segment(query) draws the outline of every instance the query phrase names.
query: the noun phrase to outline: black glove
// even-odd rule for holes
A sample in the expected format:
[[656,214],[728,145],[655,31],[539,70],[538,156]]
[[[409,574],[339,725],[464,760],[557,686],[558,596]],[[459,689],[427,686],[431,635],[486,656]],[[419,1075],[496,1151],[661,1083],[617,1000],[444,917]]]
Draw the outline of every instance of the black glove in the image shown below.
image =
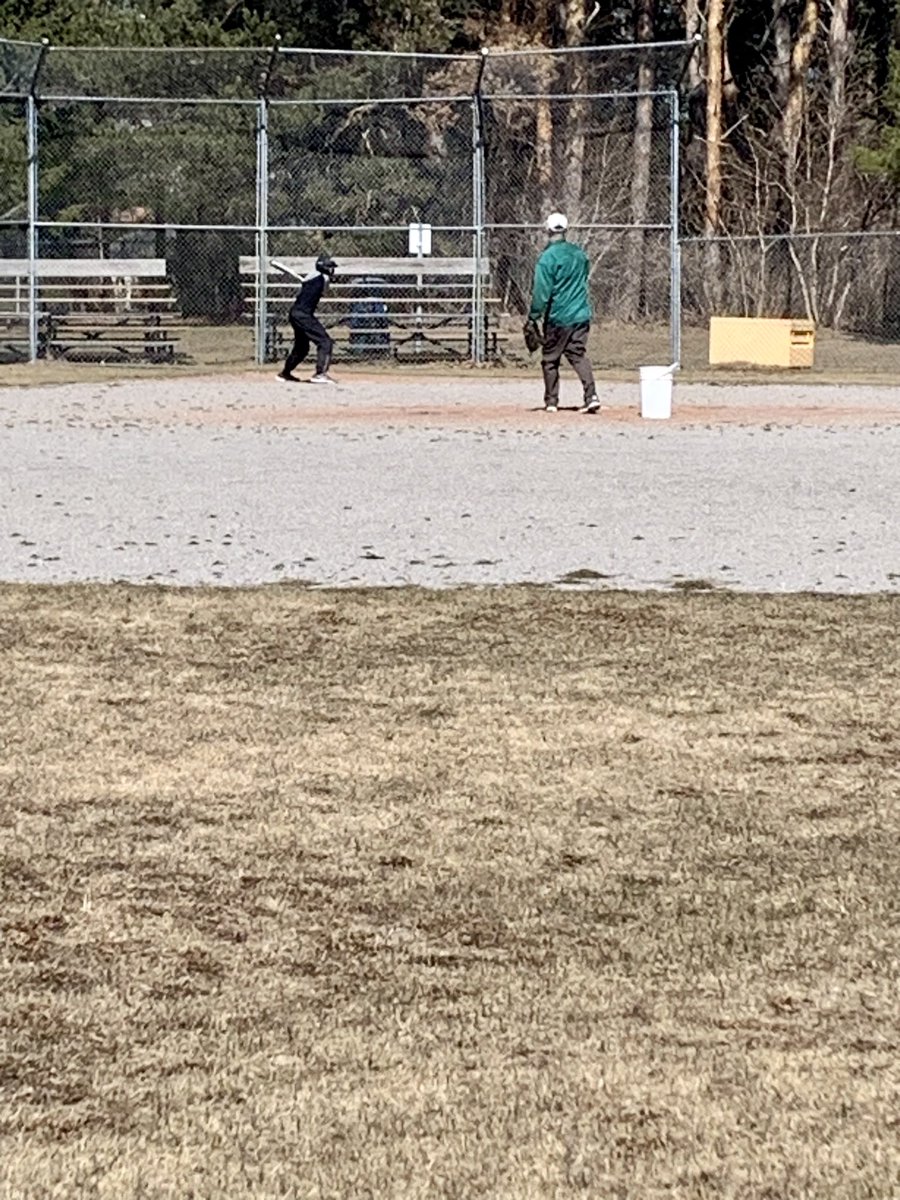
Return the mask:
[[541,334],[535,321],[530,319],[523,325],[523,336],[528,351],[532,353],[538,349],[543,345],[543,340]]

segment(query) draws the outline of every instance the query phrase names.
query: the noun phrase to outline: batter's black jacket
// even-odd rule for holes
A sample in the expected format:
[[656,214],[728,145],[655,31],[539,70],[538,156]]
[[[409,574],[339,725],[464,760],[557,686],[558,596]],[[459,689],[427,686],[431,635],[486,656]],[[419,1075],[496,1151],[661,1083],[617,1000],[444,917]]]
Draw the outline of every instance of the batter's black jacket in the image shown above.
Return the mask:
[[326,280],[324,274],[316,273],[313,277],[304,281],[296,296],[292,309],[293,313],[297,315],[310,316],[314,314],[319,301],[324,293],[326,286]]

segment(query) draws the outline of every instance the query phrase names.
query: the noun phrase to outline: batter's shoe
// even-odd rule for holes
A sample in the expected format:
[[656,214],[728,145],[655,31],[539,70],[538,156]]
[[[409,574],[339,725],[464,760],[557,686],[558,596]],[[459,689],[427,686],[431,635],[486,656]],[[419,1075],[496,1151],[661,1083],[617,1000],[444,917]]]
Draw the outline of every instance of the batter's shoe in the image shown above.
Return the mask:
[[544,407],[544,411],[548,413],[556,413],[558,410],[558,406],[554,404],[546,404]]
[[582,411],[589,414],[594,414],[600,411],[601,405],[599,398],[595,395],[585,399]]
[[282,371],[278,373],[276,377],[279,381],[293,383],[300,383],[302,381],[292,374],[289,374]]
[[337,382],[327,374],[316,374],[310,379],[310,383],[324,385],[330,385],[335,386]]

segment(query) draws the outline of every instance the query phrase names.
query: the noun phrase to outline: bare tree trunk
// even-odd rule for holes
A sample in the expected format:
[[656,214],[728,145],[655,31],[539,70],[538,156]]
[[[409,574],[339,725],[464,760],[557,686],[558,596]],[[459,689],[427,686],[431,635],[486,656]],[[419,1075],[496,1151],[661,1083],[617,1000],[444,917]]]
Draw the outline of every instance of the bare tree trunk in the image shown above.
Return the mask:
[[851,49],[848,29],[849,9],[849,0],[831,0],[832,15],[828,33],[829,82],[827,165],[822,191],[818,223],[823,227],[827,219],[831,203],[838,163],[838,149],[846,121],[847,113],[846,91],[847,69]]
[[[544,96],[536,100],[536,158],[537,178],[544,205],[555,203],[551,195],[553,179],[553,152],[554,126],[552,102]],[[540,31],[543,40],[549,42],[550,32],[552,25],[551,0],[542,0],[536,5],[535,30]],[[540,73],[540,89],[545,92],[553,91],[552,80],[547,74]],[[548,55],[547,69],[552,72],[552,65]]]
[[[634,226],[641,226],[647,223],[651,178],[652,129],[654,97],[650,94],[637,96],[635,104],[635,129],[633,145],[633,170],[631,188],[631,221]],[[622,297],[622,315],[627,320],[634,320],[639,316],[643,286],[645,246],[645,231],[641,228],[633,228],[627,235],[626,267]],[[656,0],[635,0],[635,33],[637,42],[651,42],[654,34]],[[652,57],[642,55],[638,67],[637,90],[641,93],[652,91],[656,79]]]
[[[685,0],[685,36],[692,41],[701,31],[700,0]],[[691,92],[695,92],[700,88],[702,81],[702,61],[698,48],[691,55],[688,66],[688,82]]]
[[549,198],[553,173],[552,167],[553,122],[550,99],[541,96],[536,102],[536,159],[537,177],[542,196]]
[[790,79],[791,45],[792,41],[790,21],[787,9],[788,0],[773,0],[773,36],[775,51],[775,57],[772,70],[775,83],[775,100],[778,112],[784,113],[788,99]]
[[[789,8],[790,0],[772,0],[772,26],[774,49],[772,71],[774,86],[774,125],[780,137],[784,130],[779,127],[787,110],[791,82],[792,32]],[[789,313],[791,309],[791,297],[793,277],[793,265],[787,241],[775,241],[771,257],[771,294],[769,300],[772,312]],[[791,196],[779,188],[775,198],[774,232],[787,235],[793,224]],[[773,172],[773,177],[781,185],[784,181],[783,167],[779,161]]]
[[807,75],[818,23],[819,11],[819,0],[805,0],[799,29],[790,57],[790,72],[787,99],[782,120],[782,139],[785,157],[785,181],[789,201],[794,208],[797,204],[796,183],[797,158],[806,108],[807,90]]
[[[582,217],[582,201],[586,139],[586,127],[589,115],[588,102],[581,97],[585,90],[586,82],[585,54],[573,53],[566,65],[566,83],[568,91],[574,98],[566,102],[566,136],[564,141],[562,203],[571,224],[577,224]],[[581,46],[586,18],[586,0],[566,0],[564,12],[564,37],[566,47],[575,48]]]
[[731,67],[727,41],[725,34],[728,19],[723,18],[722,55],[722,81],[723,111],[736,104],[738,96],[738,90]]
[[705,232],[707,239],[704,256],[706,280],[712,311],[721,307],[722,299],[720,246],[714,239],[720,231],[722,191],[721,151],[724,66],[724,0],[708,0],[707,25],[707,79]]
[[830,114],[838,120],[844,116],[846,100],[846,79],[847,65],[850,54],[850,45],[848,29],[849,19],[849,0],[831,0],[832,17],[829,28],[829,59],[831,86],[830,105]]
[[819,0],[804,0],[800,23],[790,57],[790,74],[787,100],[782,119],[782,144],[784,156],[784,188],[788,214],[785,231],[788,235],[787,246],[790,265],[785,309],[786,315],[794,310],[794,283],[799,284],[801,301],[806,318],[814,317],[815,299],[810,290],[812,273],[805,271],[798,254],[798,249],[791,235],[796,231],[802,219],[803,198],[798,189],[798,155],[807,112],[808,70],[817,30],[819,11]]

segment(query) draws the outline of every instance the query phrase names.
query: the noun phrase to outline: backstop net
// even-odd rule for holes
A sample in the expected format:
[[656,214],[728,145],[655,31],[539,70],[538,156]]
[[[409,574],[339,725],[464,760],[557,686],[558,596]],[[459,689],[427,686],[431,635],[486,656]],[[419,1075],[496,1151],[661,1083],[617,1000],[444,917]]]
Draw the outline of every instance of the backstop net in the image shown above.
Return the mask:
[[[323,250],[347,266],[323,311],[345,356],[490,361],[525,357],[519,333],[545,214],[561,208],[591,258],[599,362],[631,367],[648,355],[677,357],[678,84],[688,48],[684,43],[571,51],[523,51],[444,56],[327,52],[296,49],[156,49],[59,48],[0,42],[0,145],[4,162],[0,198],[0,354],[6,357],[109,355],[103,305],[119,318],[121,355],[140,350],[142,319],[171,331],[164,340],[173,357],[212,363],[265,361],[281,354],[293,280],[271,268],[272,258],[301,274]],[[77,317],[92,313],[99,328],[79,339]]]

